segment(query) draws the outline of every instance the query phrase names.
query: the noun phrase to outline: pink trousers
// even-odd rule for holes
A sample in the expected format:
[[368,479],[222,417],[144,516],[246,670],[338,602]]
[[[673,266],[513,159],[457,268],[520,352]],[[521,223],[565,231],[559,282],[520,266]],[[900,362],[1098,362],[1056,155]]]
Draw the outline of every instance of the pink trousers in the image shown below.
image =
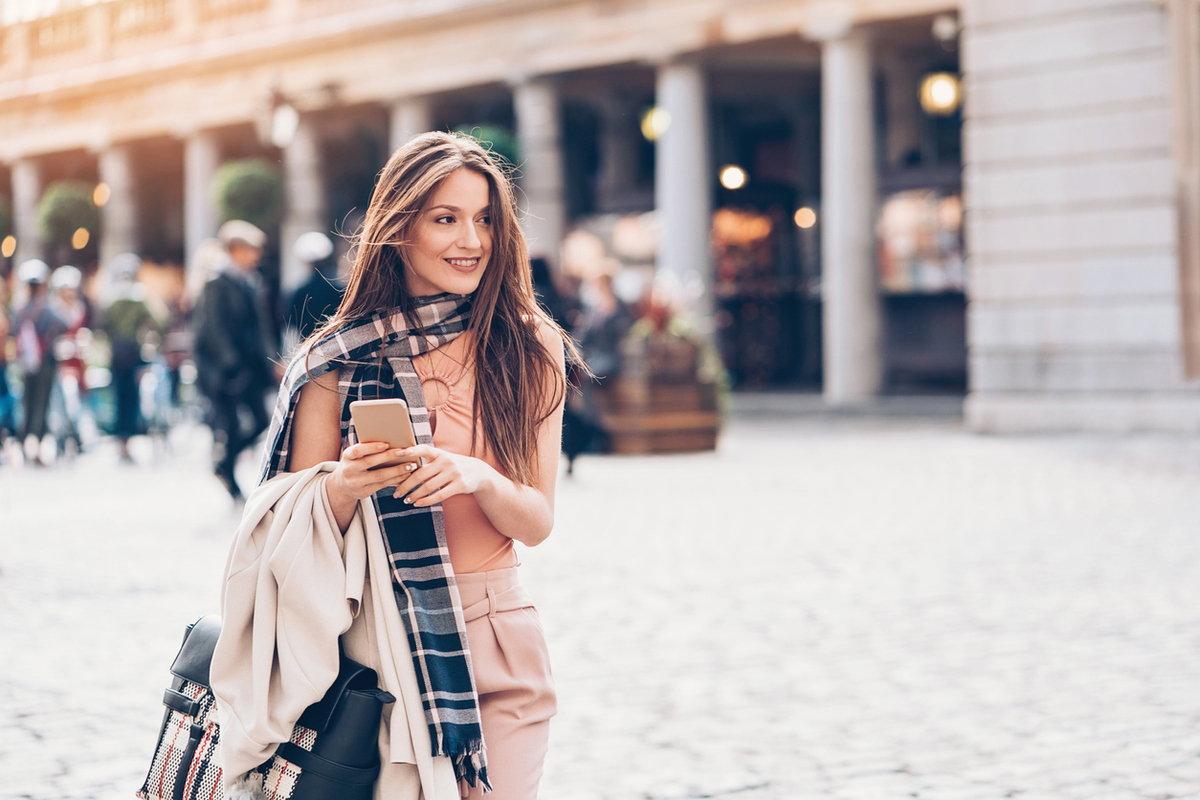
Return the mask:
[[[516,568],[456,575],[466,622],[466,631],[480,705],[489,779],[493,789],[487,800],[536,800],[548,745],[549,721],[558,709],[547,649],[539,617],[527,593],[519,583]],[[473,800],[485,797],[478,786],[463,795]]]

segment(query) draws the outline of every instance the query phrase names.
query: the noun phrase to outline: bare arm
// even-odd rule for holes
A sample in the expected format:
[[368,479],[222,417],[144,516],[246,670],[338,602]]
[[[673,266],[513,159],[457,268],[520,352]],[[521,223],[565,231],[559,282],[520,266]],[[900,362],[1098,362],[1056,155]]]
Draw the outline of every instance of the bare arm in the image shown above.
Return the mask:
[[[418,508],[432,505],[457,494],[472,493],[493,526],[503,534],[528,546],[537,545],[547,538],[553,526],[555,489],[561,445],[563,406],[561,401],[551,415],[539,425],[537,439],[537,465],[535,486],[527,486],[514,482],[480,459],[455,454],[423,444],[406,451],[423,457],[428,462],[397,488],[398,496],[411,491],[406,500]],[[560,338],[547,327],[539,333],[562,374],[565,369],[563,344]]]

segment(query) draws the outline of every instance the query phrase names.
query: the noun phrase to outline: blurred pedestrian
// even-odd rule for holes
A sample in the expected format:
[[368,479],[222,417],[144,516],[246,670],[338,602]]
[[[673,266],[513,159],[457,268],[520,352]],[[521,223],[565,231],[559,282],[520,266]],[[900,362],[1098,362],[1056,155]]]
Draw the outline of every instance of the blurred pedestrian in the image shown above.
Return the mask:
[[556,323],[565,328],[568,324],[566,313],[567,309],[563,295],[559,290],[553,276],[547,259],[539,256],[530,258],[532,283],[535,295],[539,303],[542,307]]
[[91,340],[92,308],[82,291],[82,272],[72,265],[63,265],[54,270],[50,277],[50,303],[53,310],[64,322],[66,329],[55,344],[55,353],[58,366],[52,406],[61,410],[63,425],[57,433],[59,453],[67,452],[67,442],[72,442],[77,453],[82,450],[81,426],[87,390],[84,352]]
[[24,416],[20,438],[23,445],[28,448],[32,437],[36,442],[32,456],[33,464],[42,465],[41,442],[48,430],[48,410],[57,370],[54,348],[55,341],[66,329],[66,324],[50,306],[48,292],[49,267],[41,260],[29,259],[18,267],[18,278],[28,288],[28,300],[17,313],[15,321],[16,357],[23,384],[22,405]]
[[[200,388],[211,404],[209,421],[216,446],[214,472],[234,499],[241,499],[242,494],[235,477],[235,467],[239,454],[253,443],[269,424],[265,393],[277,385],[277,368],[272,362],[265,344],[264,329],[270,324],[263,317],[257,283],[251,277],[259,265],[267,235],[249,222],[234,220],[222,224],[217,237],[225,251],[225,259],[202,289],[193,314],[195,358]],[[248,429],[242,425],[243,411],[250,424]]]
[[[608,434],[603,425],[603,411],[606,405],[605,396],[610,382],[620,375],[622,366],[621,343],[636,319],[628,305],[617,296],[613,288],[614,277],[611,271],[602,271],[584,282],[582,293],[583,307],[575,333],[583,359],[591,374],[581,372],[577,378],[581,390],[580,397],[569,403],[564,417],[563,450],[568,460],[568,474],[573,473],[574,459],[583,452],[606,452],[608,448]],[[610,269],[620,268],[615,263]]]
[[621,343],[635,321],[634,315],[626,303],[617,296],[614,290],[614,275],[606,270],[596,275],[584,284],[583,299],[584,306],[576,334],[584,360],[595,375],[595,383],[600,386],[606,380],[620,375],[622,363]]
[[144,285],[137,280],[143,261],[134,253],[124,253],[114,257],[109,266],[110,280],[103,302],[101,324],[111,348],[110,367],[116,410],[113,433],[118,439],[120,459],[125,462],[133,461],[128,447],[130,438],[141,432],[139,375],[146,363],[142,354],[142,342],[149,331],[159,331],[163,323],[161,316],[153,311]]
[[[284,320],[288,338],[293,339],[296,344],[308,338],[334,314],[340,304],[345,291],[345,282],[339,274],[337,265],[332,257],[334,250],[333,241],[320,231],[310,231],[298,237],[293,247],[293,253],[297,259],[311,268],[311,275],[292,295]],[[289,354],[295,347],[284,347]]]
[[14,407],[15,403],[8,380],[8,341],[13,329],[13,320],[9,305],[9,284],[6,276],[0,279],[0,455],[4,449],[9,439],[16,434]]

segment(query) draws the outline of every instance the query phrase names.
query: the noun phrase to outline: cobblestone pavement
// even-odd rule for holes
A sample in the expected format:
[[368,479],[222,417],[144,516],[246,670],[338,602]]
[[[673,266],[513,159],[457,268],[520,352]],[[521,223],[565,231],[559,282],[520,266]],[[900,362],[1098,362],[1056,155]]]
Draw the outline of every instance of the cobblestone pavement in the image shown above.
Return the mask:
[[[953,421],[872,418],[742,419],[729,424],[717,453],[685,456],[582,458],[573,479],[560,480],[557,531],[547,543],[523,554],[525,579],[541,606],[555,664],[561,704],[541,795],[548,800],[788,799],[1078,800],[1200,798],[1200,440],[1157,437],[986,438],[964,434]],[[217,583],[236,514],[204,467],[204,438],[184,429],[172,440],[172,453],[140,453],[142,466],[124,467],[103,445],[72,464],[42,470],[0,469],[0,799],[130,798],[144,773],[160,716],[159,697],[184,623],[217,605]]]

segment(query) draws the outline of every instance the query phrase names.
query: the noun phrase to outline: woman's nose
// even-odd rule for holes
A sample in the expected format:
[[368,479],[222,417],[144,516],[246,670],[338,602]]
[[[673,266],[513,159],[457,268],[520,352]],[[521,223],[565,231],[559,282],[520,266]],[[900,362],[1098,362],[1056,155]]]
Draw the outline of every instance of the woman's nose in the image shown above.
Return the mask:
[[478,249],[481,245],[481,241],[474,221],[468,221],[462,226],[458,243],[460,247],[471,249]]

